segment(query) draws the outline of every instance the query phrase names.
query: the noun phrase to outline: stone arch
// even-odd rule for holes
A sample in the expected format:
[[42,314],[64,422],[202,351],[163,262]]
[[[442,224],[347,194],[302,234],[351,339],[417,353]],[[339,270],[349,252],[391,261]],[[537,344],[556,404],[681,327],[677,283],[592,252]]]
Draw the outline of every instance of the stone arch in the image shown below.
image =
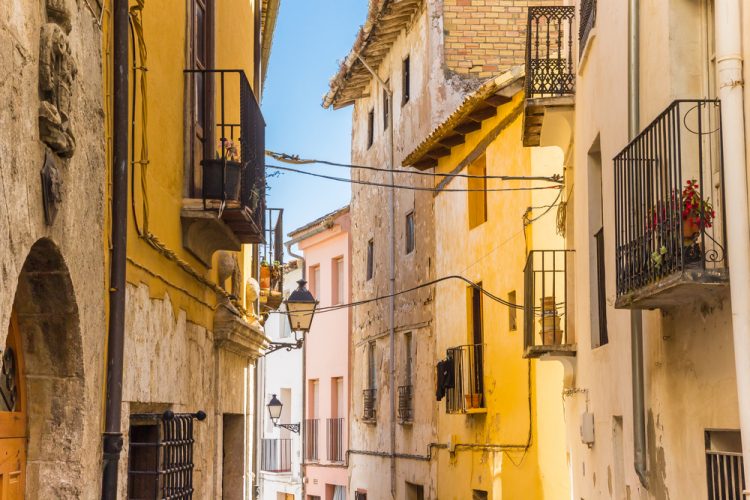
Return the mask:
[[80,498],[83,484],[82,447],[84,428],[84,375],[82,345],[78,308],[68,269],[58,248],[50,239],[42,238],[33,245],[22,267],[15,295],[13,307],[17,320],[25,367],[28,442],[27,447],[26,498],[46,498],[67,499]]

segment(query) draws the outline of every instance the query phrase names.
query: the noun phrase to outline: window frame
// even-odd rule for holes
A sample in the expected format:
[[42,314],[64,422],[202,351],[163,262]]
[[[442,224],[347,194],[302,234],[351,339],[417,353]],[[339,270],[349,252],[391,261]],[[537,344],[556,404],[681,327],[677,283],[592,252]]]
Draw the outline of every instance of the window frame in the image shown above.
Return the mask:
[[408,255],[412,253],[416,248],[416,230],[414,217],[416,212],[412,210],[406,214],[405,219],[405,253]]
[[368,112],[367,119],[367,147],[368,151],[373,145],[374,143],[374,108],[370,108]]
[[405,106],[410,100],[411,94],[411,72],[410,55],[406,55],[402,60],[402,96],[401,107]]
[[366,281],[372,280],[374,273],[374,239],[372,238],[367,242],[366,269]]

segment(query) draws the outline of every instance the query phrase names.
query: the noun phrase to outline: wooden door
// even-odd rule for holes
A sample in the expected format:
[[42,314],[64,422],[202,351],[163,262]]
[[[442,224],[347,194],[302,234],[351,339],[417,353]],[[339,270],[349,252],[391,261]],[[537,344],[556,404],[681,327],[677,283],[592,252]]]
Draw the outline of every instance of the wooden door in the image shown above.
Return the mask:
[[0,364],[0,500],[15,500],[24,498],[25,483],[27,427],[24,373],[23,366],[22,349],[15,315],[12,315],[5,350],[1,353]]

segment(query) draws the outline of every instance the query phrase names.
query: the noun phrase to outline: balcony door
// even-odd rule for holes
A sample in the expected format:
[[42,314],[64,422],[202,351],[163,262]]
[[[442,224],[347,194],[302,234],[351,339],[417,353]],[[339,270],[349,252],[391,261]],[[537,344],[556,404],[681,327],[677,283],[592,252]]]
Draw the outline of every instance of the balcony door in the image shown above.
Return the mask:
[[10,326],[5,348],[0,359],[0,438],[0,500],[20,500],[25,498],[25,482],[27,427],[25,392],[25,385],[23,377],[23,367],[22,352],[16,319],[14,314],[11,319]]
[[[211,157],[215,148],[213,135],[213,117],[214,113],[213,86],[214,76],[209,73],[194,73],[192,85],[191,120],[191,153],[189,177],[190,181],[189,192],[192,197],[197,198],[202,197],[202,175],[201,160]],[[214,0],[193,0],[192,6],[191,69],[198,70],[214,69]]]

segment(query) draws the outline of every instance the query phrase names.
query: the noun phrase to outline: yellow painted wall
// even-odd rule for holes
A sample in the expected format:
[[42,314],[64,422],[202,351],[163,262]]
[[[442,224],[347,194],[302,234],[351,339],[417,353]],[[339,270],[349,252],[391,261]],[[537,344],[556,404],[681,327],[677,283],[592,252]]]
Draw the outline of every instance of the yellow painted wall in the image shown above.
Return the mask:
[[[485,297],[483,301],[485,358],[484,381],[487,412],[477,414],[447,414],[441,403],[438,420],[438,442],[489,444],[518,446],[526,444],[529,431],[529,369],[531,378],[531,446],[527,449],[505,448],[467,450],[459,448],[454,454],[442,449],[438,453],[438,497],[442,500],[471,498],[472,489],[488,491],[490,499],[555,499],[570,498],[561,393],[562,387],[562,368],[523,359],[523,310],[516,313],[517,330],[510,331],[508,308]],[[470,230],[469,221],[469,193],[445,192],[435,197],[436,251],[436,275],[460,274],[473,281],[481,281],[485,289],[506,300],[510,291],[515,291],[518,303],[523,303],[523,273],[527,249],[522,218],[528,206],[551,203],[558,191],[550,190],[546,195],[533,195],[528,191],[487,192],[487,221]],[[532,160],[558,165],[562,174],[562,158],[554,158],[556,151],[532,150],[521,147],[523,96],[519,94],[509,103],[501,107],[497,116],[483,122],[482,129],[468,135],[465,144],[452,148],[451,155],[440,160],[437,172],[447,172],[456,168],[489,132],[511,117],[508,125],[486,149],[487,175],[532,175]],[[436,350],[442,358],[446,349],[467,343],[469,319],[466,304],[466,283],[451,280],[437,285],[435,309],[437,338]],[[540,248],[556,244],[553,232],[535,227],[530,246]],[[487,189],[528,186],[530,182],[487,180]],[[467,179],[455,178],[447,187],[454,189],[469,187]]]
[[[134,157],[137,161],[141,157],[144,120],[141,106],[145,89],[147,108],[147,166],[142,169],[137,164],[130,182],[135,182],[134,201],[135,210],[130,211],[128,221],[128,256],[127,281],[134,284],[146,283],[153,298],[162,298],[168,292],[175,309],[185,310],[189,321],[211,328],[217,295],[155,249],[137,233],[136,220],[142,233],[144,221],[143,200],[148,199],[148,231],[186,263],[211,281],[216,281],[216,265],[209,269],[183,248],[180,215],[184,193],[185,143],[185,79],[183,70],[188,67],[186,43],[189,36],[186,1],[182,0],[145,0],[143,12],[143,39],[147,53],[146,89],[141,85],[140,72],[136,73],[136,128],[130,139],[135,142]],[[216,68],[244,70],[251,85],[253,81],[254,11],[259,0],[215,0],[216,21],[215,36]],[[108,59],[105,71],[105,96],[111,95],[111,0],[105,6],[103,41]],[[253,246],[246,246],[238,258],[246,276],[252,274],[251,259],[245,258],[243,254],[254,252]],[[239,94],[227,101],[227,109],[239,110]],[[111,108],[107,107],[107,123],[111,124]],[[128,73],[131,86],[134,78],[132,68]],[[142,184],[142,172],[146,173],[146,189]],[[111,224],[108,206],[106,228]],[[110,145],[111,129],[108,124],[107,137]],[[104,244],[110,240],[107,233]],[[137,4],[131,0],[131,7]]]

